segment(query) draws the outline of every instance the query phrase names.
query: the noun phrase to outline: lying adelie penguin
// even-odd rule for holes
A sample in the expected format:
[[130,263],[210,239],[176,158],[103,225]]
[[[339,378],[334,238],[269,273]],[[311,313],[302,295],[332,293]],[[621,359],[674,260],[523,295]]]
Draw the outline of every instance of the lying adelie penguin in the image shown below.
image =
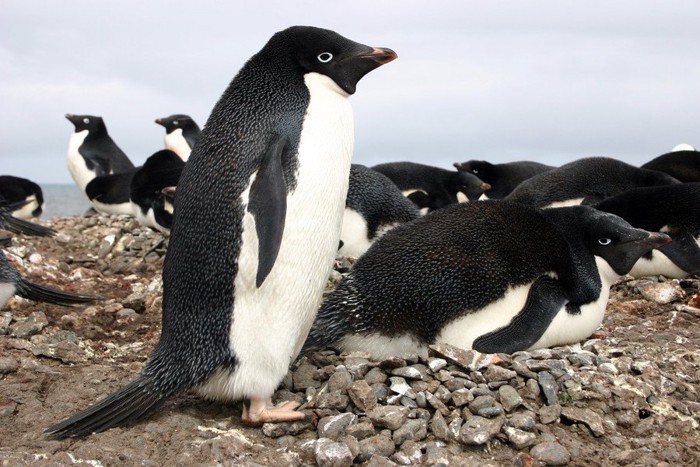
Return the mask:
[[44,201],[42,189],[38,184],[28,179],[9,175],[0,176],[0,196],[4,198],[9,204],[13,204],[17,203],[17,208],[11,213],[14,217],[22,219],[29,219],[33,217],[38,217],[42,214],[44,207]]
[[583,205],[542,211],[505,201],[484,201],[450,206],[411,223],[396,228],[377,241],[355,264],[352,270],[323,303],[302,352],[332,347],[342,351],[362,351],[371,353],[376,359],[413,354],[425,355],[429,344],[442,342],[487,353],[512,352],[578,342],[590,336],[601,323],[612,282],[628,271],[640,256],[670,240],[666,235],[633,228],[619,217]]
[[26,220],[17,218],[12,215],[13,211],[19,208],[23,203],[18,203],[10,204],[0,195],[0,229],[14,233],[35,236],[52,236],[57,233],[54,229]]
[[490,185],[490,189],[483,194],[482,199],[502,199],[512,192],[520,183],[536,175],[553,169],[555,167],[532,161],[516,161],[507,163],[493,164],[487,161],[473,160],[453,164],[457,170],[472,174]]
[[246,63],[218,101],[184,169],[178,185],[171,236],[163,271],[163,313],[161,338],[139,377],[92,407],[46,430],[57,437],[79,436],[140,420],[158,408],[168,397],[191,386],[207,397],[227,401],[250,399],[250,405],[244,404],[242,420],[251,423],[298,420],[304,417],[293,401],[273,408],[271,398],[301,347],[316,313],[337,250],[353,146],[353,120],[348,97],[355,92],[358,81],[369,72],[397,57],[393,51],[359,44],[329,30],[298,26],[276,33],[263,48]]

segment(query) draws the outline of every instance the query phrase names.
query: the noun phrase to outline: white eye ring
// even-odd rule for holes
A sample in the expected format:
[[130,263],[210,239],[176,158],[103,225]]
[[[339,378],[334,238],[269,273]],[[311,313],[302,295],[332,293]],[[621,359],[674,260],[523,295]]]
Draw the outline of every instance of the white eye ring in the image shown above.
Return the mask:
[[90,119],[88,118],[84,118],[83,121],[83,123],[87,124],[90,123]]
[[598,239],[599,244],[604,245],[609,245],[612,241],[611,239],[607,238],[602,238]]
[[323,63],[326,63],[333,59],[333,55],[331,53],[327,52],[320,53],[317,57],[318,60]]
[[472,172],[475,174],[479,173],[478,172],[478,170],[476,169],[472,169]]
[[173,123],[173,125],[177,126],[179,125],[179,121],[178,120],[174,120]]

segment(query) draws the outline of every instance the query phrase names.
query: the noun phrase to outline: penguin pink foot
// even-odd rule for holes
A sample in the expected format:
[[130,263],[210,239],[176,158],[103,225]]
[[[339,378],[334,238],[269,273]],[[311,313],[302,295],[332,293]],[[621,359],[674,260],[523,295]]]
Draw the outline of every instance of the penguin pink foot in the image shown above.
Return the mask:
[[284,422],[301,420],[305,418],[305,414],[295,410],[300,404],[295,401],[286,401],[277,406],[272,406],[271,400],[255,399],[251,399],[249,410],[244,403],[243,405],[242,420],[244,424],[253,425],[257,425],[266,422]]

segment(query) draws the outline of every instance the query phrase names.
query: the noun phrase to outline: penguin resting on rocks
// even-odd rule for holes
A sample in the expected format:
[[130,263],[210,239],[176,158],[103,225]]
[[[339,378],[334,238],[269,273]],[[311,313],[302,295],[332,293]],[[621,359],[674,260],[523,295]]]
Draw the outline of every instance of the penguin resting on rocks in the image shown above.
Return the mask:
[[19,207],[12,211],[12,215],[16,218],[28,220],[34,217],[38,217],[42,214],[44,207],[44,201],[42,189],[38,184],[30,180],[24,178],[8,175],[0,176],[0,196],[4,198],[9,204],[17,204]]
[[170,242],[164,263],[162,329],[160,340],[138,379],[78,414],[46,430],[55,437],[80,436],[143,419],[177,391],[193,387],[206,397],[225,401],[244,400],[242,419],[245,423],[277,422],[304,419],[292,401],[273,408],[271,398],[300,350],[317,311],[338,245],[354,139],[352,112],[348,98],[355,92],[358,81],[367,73],[397,57],[392,50],[361,45],[329,30],[295,25],[274,35],[261,51],[248,60],[216,104],[185,167],[178,186]]
[[577,342],[589,337],[602,322],[611,283],[630,270],[640,256],[670,241],[667,235],[634,228],[617,216],[586,206],[575,206],[558,209],[540,210],[504,201],[484,201],[450,206],[411,223],[397,227],[376,242],[354,265],[351,271],[323,303],[302,352],[332,347],[342,351],[364,351],[379,360],[393,356],[426,355],[428,344],[445,343],[486,353],[509,353]]
[[515,189],[521,182],[541,173],[548,171],[555,167],[532,161],[519,161],[497,164],[493,164],[487,161],[473,160],[453,164],[458,171],[470,173],[492,186],[480,199],[503,199]]

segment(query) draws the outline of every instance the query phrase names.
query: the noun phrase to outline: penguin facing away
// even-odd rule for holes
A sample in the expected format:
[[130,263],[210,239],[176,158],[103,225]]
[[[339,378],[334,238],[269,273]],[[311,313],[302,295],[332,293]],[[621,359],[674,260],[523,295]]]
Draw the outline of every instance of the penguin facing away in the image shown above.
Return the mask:
[[65,116],[76,128],[69,141],[67,157],[67,165],[72,177],[80,190],[84,193],[87,185],[94,177],[113,174],[131,172],[135,169],[134,165],[109,135],[104,120],[100,116],[66,114]]
[[131,181],[130,192],[130,201],[137,220],[142,224],[168,233],[172,225],[173,207],[170,194],[179,181],[185,162],[173,151],[166,149],[157,152],[150,156],[142,166],[135,172]]
[[340,238],[342,244],[337,253],[346,256],[360,257],[374,241],[396,226],[419,218],[421,214],[416,205],[404,196],[395,184],[385,176],[371,169],[359,164],[352,164],[350,170],[349,185]]
[[85,193],[94,208],[99,212],[110,215],[113,214],[123,214],[133,216],[134,212],[130,200],[130,189],[135,170],[123,173],[118,173],[95,177],[89,182],[85,188]]
[[558,207],[579,204],[591,205],[610,197],[636,187],[676,184],[681,182],[665,173],[636,167],[618,160],[606,157],[590,157],[580,159],[534,176],[522,182],[505,199],[541,208]]
[[11,266],[4,252],[0,252],[0,309],[4,307],[13,295],[17,295],[21,297],[36,301],[60,305],[66,305],[91,302],[100,299],[96,295],[80,294],[62,291],[38,284],[32,282],[23,277],[18,271]]
[[619,217],[583,205],[542,211],[505,201],[483,201],[450,206],[392,230],[379,240],[356,262],[351,271],[323,303],[302,352],[332,347],[342,351],[364,350],[377,359],[398,355],[427,354],[427,344],[442,342],[487,353],[512,352],[577,342],[589,336],[601,324],[611,283],[630,269],[638,257],[653,248],[669,241],[666,235],[633,228]]
[[196,123],[190,116],[183,114],[174,114],[167,117],[159,118],[154,122],[164,127],[166,131],[165,140],[165,148],[175,152],[184,162],[188,159],[192,149],[200,135],[201,131],[199,127]]
[[700,152],[694,149],[689,149],[675,150],[671,152],[661,155],[642,165],[642,168],[660,171],[666,173],[683,182],[700,182]]
[[361,45],[329,30],[295,25],[274,35],[261,51],[248,60],[216,104],[182,174],[177,190],[170,244],[165,258],[162,331],[160,340],[139,378],[90,408],[46,430],[57,437],[83,435],[140,420],[181,388],[196,387],[203,396],[223,400],[250,399],[250,407],[244,405],[242,420],[253,423],[302,419],[304,414],[294,411],[295,402],[272,408],[270,399],[300,349],[315,315],[337,249],[353,147],[353,121],[348,97],[355,92],[357,83],[366,73],[396,58],[394,51]]
[[478,200],[481,195],[491,187],[480,179],[472,174],[465,172],[447,170],[437,167],[410,162],[393,162],[374,165],[372,169],[386,176],[396,184],[405,196],[415,203],[424,213],[441,208],[453,203]]
[[647,230],[664,232],[671,237],[672,242],[646,254],[637,261],[629,274],[636,277],[655,275],[662,275],[673,278],[683,278],[689,275],[700,275],[700,183],[684,183],[680,184],[636,188],[604,200],[594,206],[599,210],[609,212],[622,217],[633,226]]
[[44,206],[43,192],[40,186],[34,182],[25,178],[8,175],[0,176],[0,195],[10,204],[17,204],[19,206],[11,212],[13,216],[20,219],[30,219],[33,217],[38,217],[42,214]]
[[490,185],[491,187],[480,199],[503,199],[516,188],[523,181],[536,175],[553,169],[555,167],[532,161],[519,161],[497,164],[493,164],[487,161],[473,160],[459,163],[454,163],[455,168],[459,171],[470,173],[474,175]]

